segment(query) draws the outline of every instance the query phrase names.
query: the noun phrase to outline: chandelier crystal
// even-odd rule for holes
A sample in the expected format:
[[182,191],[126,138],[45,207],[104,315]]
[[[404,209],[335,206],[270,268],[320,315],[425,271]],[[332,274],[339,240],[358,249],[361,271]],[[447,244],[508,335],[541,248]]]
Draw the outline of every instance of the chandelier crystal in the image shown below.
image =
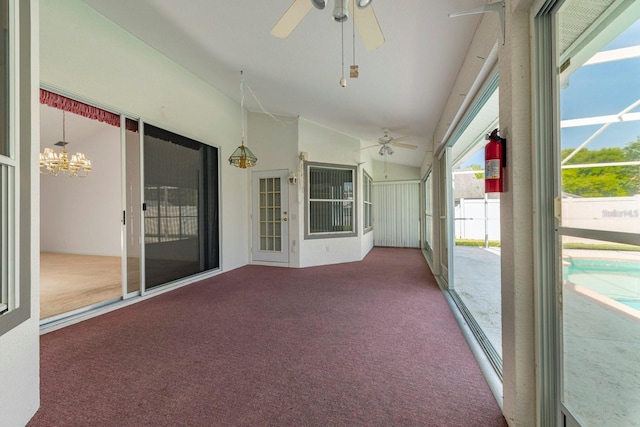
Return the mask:
[[91,172],[92,168],[91,162],[84,154],[79,152],[70,156],[66,148],[68,144],[65,139],[65,113],[63,110],[63,136],[62,140],[53,145],[62,147],[60,153],[51,148],[45,148],[43,152],[39,154],[39,163],[40,173],[44,175],[51,175],[58,176],[61,172],[65,173],[70,177],[86,177]]

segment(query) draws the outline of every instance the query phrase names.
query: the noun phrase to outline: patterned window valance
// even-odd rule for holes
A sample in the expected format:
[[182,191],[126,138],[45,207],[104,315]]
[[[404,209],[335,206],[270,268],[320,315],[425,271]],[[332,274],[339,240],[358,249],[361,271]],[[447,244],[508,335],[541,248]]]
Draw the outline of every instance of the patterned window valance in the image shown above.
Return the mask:
[[[84,117],[106,123],[120,128],[120,115],[64,96],[44,89],[40,89],[40,103],[55,108],[83,116]],[[139,131],[137,121],[126,118],[126,129],[135,132]]]

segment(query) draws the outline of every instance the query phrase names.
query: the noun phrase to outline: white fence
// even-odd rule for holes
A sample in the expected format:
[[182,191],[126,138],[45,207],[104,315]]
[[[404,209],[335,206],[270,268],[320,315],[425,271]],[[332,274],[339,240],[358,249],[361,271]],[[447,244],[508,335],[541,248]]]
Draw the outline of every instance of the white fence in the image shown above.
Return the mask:
[[455,237],[458,239],[477,239],[484,240],[487,235],[489,240],[500,240],[500,199],[468,199],[460,198],[455,207]]
[[[640,233],[640,195],[628,197],[572,198],[566,197],[562,199],[562,226],[576,228],[633,233]],[[485,234],[488,234],[488,240],[500,240],[500,199],[460,199],[455,208],[455,237],[462,239],[485,239]]]

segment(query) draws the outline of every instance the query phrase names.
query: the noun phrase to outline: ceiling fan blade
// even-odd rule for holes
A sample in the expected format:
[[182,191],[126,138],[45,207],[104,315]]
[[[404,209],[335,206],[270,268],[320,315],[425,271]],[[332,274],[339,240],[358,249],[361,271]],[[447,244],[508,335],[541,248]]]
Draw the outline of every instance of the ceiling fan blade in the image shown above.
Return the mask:
[[402,136],[404,137],[393,138],[392,141],[395,142],[399,142],[409,140],[413,138],[412,136]]
[[372,4],[362,9],[355,7],[353,13],[356,25],[359,33],[367,50],[374,50],[381,46],[385,41],[382,31],[372,6]]
[[402,148],[413,149],[417,149],[418,147],[414,145],[401,143],[398,143],[394,141],[393,141],[390,143],[394,146]]
[[379,147],[381,145],[379,144],[374,144],[376,145],[372,145],[364,147],[354,150],[355,152],[360,151],[362,151],[369,148],[375,147]]
[[274,26],[271,31],[272,35],[278,38],[287,38],[312,8],[312,3],[308,0],[295,0],[289,8]]

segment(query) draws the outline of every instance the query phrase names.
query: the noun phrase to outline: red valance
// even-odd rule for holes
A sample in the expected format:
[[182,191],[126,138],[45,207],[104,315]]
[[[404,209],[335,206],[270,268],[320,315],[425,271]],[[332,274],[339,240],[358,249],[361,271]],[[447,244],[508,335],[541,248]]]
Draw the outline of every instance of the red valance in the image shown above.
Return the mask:
[[[91,105],[84,103],[44,89],[40,89],[40,103],[55,108],[83,116],[84,117],[106,123],[120,128],[120,115],[113,113]],[[127,130],[138,132],[138,122],[127,118],[126,125]]]

